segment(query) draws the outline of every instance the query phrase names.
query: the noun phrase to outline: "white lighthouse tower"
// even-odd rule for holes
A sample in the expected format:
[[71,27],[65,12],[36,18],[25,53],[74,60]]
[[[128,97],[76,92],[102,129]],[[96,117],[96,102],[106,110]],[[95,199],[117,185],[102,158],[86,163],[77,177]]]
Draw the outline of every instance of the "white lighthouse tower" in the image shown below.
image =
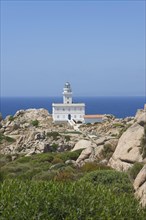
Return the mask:
[[77,122],[81,122],[84,123],[85,108],[85,104],[83,103],[73,103],[72,98],[72,91],[71,86],[69,82],[66,82],[63,89],[63,103],[53,103],[52,106],[52,114],[53,120],[55,123],[68,121],[73,120]]
[[63,103],[66,104],[72,104],[72,93],[71,86],[69,82],[66,82],[64,87],[63,90]]

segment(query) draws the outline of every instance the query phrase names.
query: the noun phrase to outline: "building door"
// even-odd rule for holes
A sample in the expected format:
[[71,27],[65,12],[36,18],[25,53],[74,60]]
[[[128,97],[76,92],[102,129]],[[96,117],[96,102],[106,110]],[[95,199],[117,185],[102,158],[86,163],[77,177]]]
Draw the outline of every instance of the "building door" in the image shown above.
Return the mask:
[[71,120],[71,114],[68,114],[68,119]]

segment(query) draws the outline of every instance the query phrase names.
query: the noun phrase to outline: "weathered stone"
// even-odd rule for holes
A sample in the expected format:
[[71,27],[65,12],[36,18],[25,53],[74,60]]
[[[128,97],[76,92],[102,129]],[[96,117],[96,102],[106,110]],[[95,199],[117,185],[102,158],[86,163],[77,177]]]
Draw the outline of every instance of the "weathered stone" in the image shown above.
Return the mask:
[[25,155],[27,157],[35,154],[34,148],[33,150],[29,151],[30,152]]
[[103,158],[102,152],[104,148],[104,145],[100,145],[94,149],[95,153],[95,157],[99,160]]
[[118,139],[111,139],[107,141],[106,141],[104,145],[108,145],[108,147],[112,150],[110,151],[114,151],[118,143]]
[[97,146],[104,144],[105,141],[107,140],[106,137],[102,137],[100,138],[95,141]]
[[146,164],[145,164],[138,174],[135,180],[134,179],[134,184],[133,185],[135,190],[137,190],[145,181],[146,183]]
[[76,165],[76,161],[74,160],[68,160],[64,162],[66,163],[65,164],[70,165],[73,164],[71,165]]
[[88,148],[84,149],[76,161],[78,163],[82,162],[81,161],[86,159],[89,158],[90,155],[94,152],[93,147],[89,146]]
[[133,125],[126,130],[120,138],[118,144],[114,153],[112,157],[109,161],[109,165],[114,168],[119,170],[119,169],[123,170],[127,170],[134,162],[142,162],[142,156],[140,153],[140,148],[141,140],[144,134],[144,128],[138,124],[136,123],[133,124]]
[[91,145],[91,141],[85,140],[81,140],[77,142],[72,150],[73,151],[81,149],[87,148]]
[[108,167],[109,166],[116,170],[121,171],[126,171],[133,166],[133,164],[126,162],[122,161],[119,159],[114,159],[114,157],[112,156],[109,161],[108,163]]
[[140,202],[143,207],[146,207],[146,182],[144,182],[142,186],[141,184],[141,188],[140,186],[136,192],[135,191],[135,195],[139,200],[140,198]]

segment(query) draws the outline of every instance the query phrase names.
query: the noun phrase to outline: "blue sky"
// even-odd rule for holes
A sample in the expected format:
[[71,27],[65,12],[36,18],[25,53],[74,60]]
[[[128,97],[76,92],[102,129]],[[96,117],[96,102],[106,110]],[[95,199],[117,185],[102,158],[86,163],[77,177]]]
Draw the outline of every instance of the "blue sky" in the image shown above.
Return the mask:
[[1,1],[1,96],[60,96],[65,82],[69,81],[72,86],[74,96],[139,96],[144,95],[145,89],[145,1],[122,1],[41,1],[6,1]]

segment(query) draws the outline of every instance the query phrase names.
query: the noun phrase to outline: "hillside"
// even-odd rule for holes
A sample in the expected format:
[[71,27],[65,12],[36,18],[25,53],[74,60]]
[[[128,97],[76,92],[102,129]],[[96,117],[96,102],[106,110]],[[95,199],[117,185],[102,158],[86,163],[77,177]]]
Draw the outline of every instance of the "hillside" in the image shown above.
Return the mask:
[[10,219],[10,215],[15,219],[116,219],[133,219],[145,219],[146,211],[145,207],[146,203],[146,109],[142,110],[138,110],[136,116],[122,119],[118,119],[111,115],[105,115],[104,120],[100,123],[77,125],[73,127],[67,124],[53,124],[51,116],[46,109],[29,109],[19,111],[13,116],[8,116],[0,121],[0,148],[1,154],[0,158],[1,172],[1,190],[2,200],[0,208],[2,219]]

